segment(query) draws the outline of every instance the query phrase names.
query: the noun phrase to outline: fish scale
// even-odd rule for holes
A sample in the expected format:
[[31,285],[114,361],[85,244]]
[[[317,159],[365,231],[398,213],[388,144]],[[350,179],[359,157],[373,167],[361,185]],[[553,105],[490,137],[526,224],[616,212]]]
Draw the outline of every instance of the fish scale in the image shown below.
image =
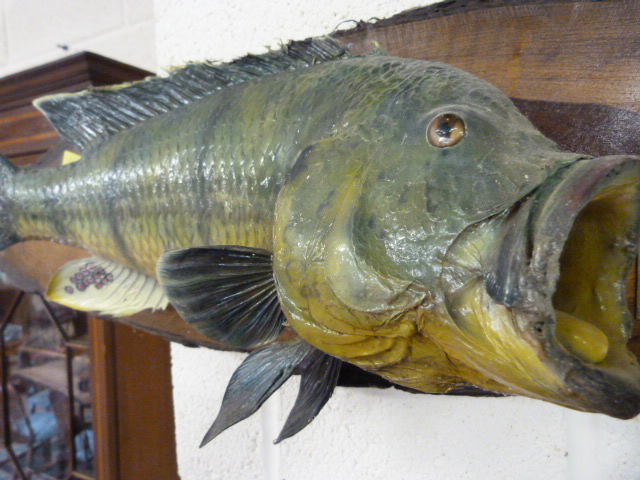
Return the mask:
[[[215,96],[204,99],[190,109],[182,108],[148,121],[145,129],[136,128],[116,135],[85,153],[81,161],[51,172],[33,174],[26,172],[16,177],[14,183],[16,202],[22,206],[21,213],[16,219],[21,226],[18,232],[25,238],[49,238],[89,249],[96,254],[153,275],[157,259],[163,252],[195,245],[236,244],[270,249],[272,242],[270,236],[275,200],[287,170],[296,158],[297,145],[312,143],[315,137],[326,135],[324,127],[312,132],[305,123],[298,106],[273,100],[274,88],[282,89],[282,79],[273,79],[271,85],[239,85],[226,91],[223,100]],[[327,110],[348,112],[355,108],[336,97]],[[52,185],[71,192],[75,189],[82,195],[55,195]],[[56,208],[45,208],[44,203],[52,197],[61,202]],[[297,91],[299,79],[291,75],[285,78]],[[32,212],[47,210],[46,214],[30,221]],[[192,218],[206,227],[193,231]],[[61,222],[66,224],[62,236],[54,226]],[[204,201],[189,193],[201,191]],[[308,83],[317,82],[318,74],[314,73]],[[361,98],[349,98],[357,106]],[[332,88],[334,83],[328,80],[326,88]],[[303,96],[302,105],[309,101]]]

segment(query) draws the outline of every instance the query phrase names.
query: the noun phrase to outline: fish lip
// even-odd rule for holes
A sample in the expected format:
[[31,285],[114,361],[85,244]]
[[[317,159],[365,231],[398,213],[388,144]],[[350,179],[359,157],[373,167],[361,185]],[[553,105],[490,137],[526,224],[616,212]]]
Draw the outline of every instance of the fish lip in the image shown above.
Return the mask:
[[564,377],[565,384],[570,391],[575,393],[577,402],[585,406],[584,410],[605,414],[618,419],[631,419],[640,414],[640,391],[622,380],[595,369],[590,369],[579,366],[567,371]]
[[[640,165],[640,156],[615,155],[580,160],[560,173],[561,180],[549,194],[541,193],[535,197],[536,204],[541,204],[533,214],[533,234],[530,240],[532,247],[529,266],[532,275],[536,278],[540,288],[548,295],[553,293],[560,273],[558,263],[574,223],[578,216],[608,180],[619,175],[627,168]],[[635,235],[637,240],[637,218]]]
[[[625,373],[624,366],[606,369],[586,363],[568,352],[559,342],[555,333],[554,297],[561,274],[560,259],[567,245],[571,231],[577,219],[598,193],[623,173],[633,171],[638,178],[633,182],[635,191],[634,204],[638,206],[638,193],[640,181],[640,157],[617,155],[580,160],[557,173],[547,186],[543,186],[520,204],[506,223],[505,233],[498,251],[495,270],[485,277],[487,292],[495,301],[528,313],[522,316],[526,323],[521,327],[526,337],[539,347],[541,357],[555,371],[562,382],[564,391],[559,392],[558,398],[550,400],[581,410],[602,413],[621,419],[632,418],[640,413],[640,370]],[[634,238],[634,248],[638,237],[638,214],[635,212],[631,231],[627,233]],[[632,264],[632,256],[629,252],[620,285],[624,285],[627,273]],[[620,288],[618,303],[624,304],[624,288]],[[628,316],[628,325],[622,325],[629,335],[631,320]],[[623,345],[615,347],[626,349]]]

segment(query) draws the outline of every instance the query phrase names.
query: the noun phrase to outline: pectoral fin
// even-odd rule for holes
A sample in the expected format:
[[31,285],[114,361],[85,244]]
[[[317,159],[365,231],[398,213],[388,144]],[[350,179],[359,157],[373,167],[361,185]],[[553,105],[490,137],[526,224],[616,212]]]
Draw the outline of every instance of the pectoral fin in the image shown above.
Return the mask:
[[263,250],[234,246],[188,248],[163,255],[157,265],[158,278],[169,299],[181,316],[207,336],[237,348],[250,348],[264,345],[276,339],[280,333],[286,320],[279,303],[273,276],[271,254]]
[[154,278],[148,276],[115,263],[96,257],[90,257],[69,262],[60,269],[51,281],[46,295],[51,300],[74,309],[84,311],[93,311],[108,315],[117,316],[131,315],[145,309],[164,309],[168,304],[168,300],[162,288]]

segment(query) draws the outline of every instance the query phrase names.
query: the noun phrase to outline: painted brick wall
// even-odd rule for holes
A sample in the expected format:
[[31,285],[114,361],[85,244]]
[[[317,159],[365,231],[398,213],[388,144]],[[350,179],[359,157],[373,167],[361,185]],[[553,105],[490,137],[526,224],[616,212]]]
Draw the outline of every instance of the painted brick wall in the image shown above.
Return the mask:
[[57,59],[84,50],[92,51],[151,71],[156,71],[155,28],[153,9],[153,0],[0,0],[0,77]]

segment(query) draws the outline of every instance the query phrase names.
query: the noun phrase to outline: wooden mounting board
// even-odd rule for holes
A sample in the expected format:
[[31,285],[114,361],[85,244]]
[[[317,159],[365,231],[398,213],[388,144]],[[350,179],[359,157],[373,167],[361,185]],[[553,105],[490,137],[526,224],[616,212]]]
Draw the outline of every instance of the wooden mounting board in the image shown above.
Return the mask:
[[627,0],[583,1],[544,0],[532,1],[499,1],[468,0],[450,1],[403,13],[374,24],[361,24],[354,30],[336,33],[335,37],[358,53],[371,52],[377,43],[388,55],[442,61],[475,74],[495,85],[511,97],[560,102],[595,103],[616,106],[640,112],[640,2]]

